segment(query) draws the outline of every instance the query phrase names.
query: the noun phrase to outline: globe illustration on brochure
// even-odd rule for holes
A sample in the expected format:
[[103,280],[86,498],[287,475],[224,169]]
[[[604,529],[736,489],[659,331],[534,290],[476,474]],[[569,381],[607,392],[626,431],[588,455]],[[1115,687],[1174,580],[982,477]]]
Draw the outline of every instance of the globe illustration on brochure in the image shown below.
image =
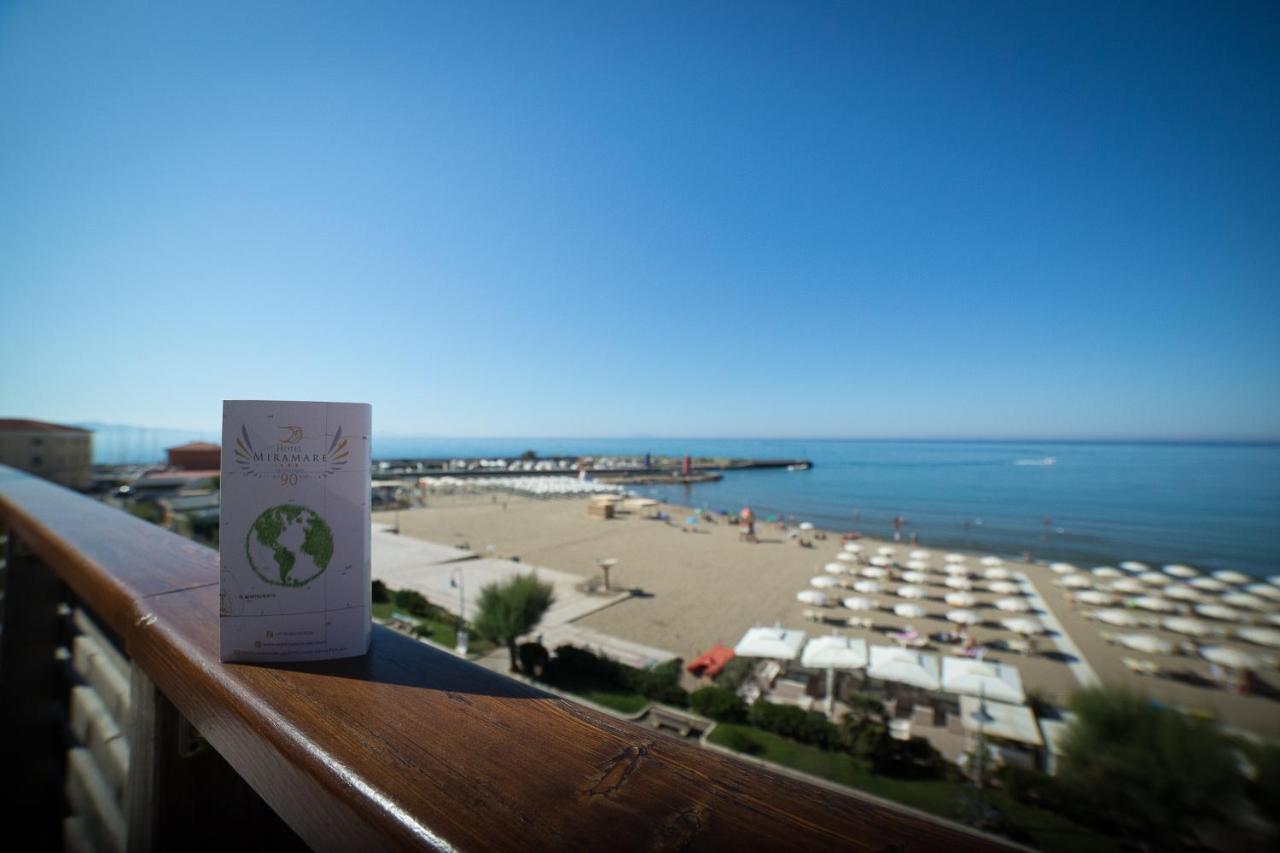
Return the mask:
[[333,533],[329,524],[312,509],[298,504],[281,504],[264,510],[250,527],[246,540],[246,554],[252,570],[266,583],[278,586],[293,587],[304,586],[324,573],[330,563],[334,549]]

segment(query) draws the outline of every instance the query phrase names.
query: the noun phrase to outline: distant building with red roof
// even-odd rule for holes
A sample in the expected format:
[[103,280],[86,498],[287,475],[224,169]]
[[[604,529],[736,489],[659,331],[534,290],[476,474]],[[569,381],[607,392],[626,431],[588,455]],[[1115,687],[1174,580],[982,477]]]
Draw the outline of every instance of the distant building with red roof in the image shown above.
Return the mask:
[[92,462],[92,432],[83,428],[29,419],[13,418],[0,418],[0,463],[28,472],[68,487],[81,488],[89,482]]
[[187,470],[220,470],[220,446],[212,443],[197,441],[167,449],[168,465],[172,468]]

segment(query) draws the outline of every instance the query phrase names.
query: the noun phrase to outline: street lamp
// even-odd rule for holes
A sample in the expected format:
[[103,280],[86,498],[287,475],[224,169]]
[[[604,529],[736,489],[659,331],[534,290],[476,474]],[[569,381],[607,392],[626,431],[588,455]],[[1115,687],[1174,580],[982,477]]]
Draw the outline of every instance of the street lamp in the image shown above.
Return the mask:
[[450,585],[457,588],[459,593],[459,624],[456,632],[455,645],[455,652],[462,657],[468,653],[468,634],[466,626],[465,609],[465,594],[463,568],[460,566],[451,572]]
[[985,697],[985,685],[980,685],[980,704],[978,710],[971,715],[971,719],[978,723],[979,729],[976,762],[975,784],[977,788],[979,798],[981,798],[982,782],[986,754],[985,743],[985,726],[995,721],[994,717],[988,712]]

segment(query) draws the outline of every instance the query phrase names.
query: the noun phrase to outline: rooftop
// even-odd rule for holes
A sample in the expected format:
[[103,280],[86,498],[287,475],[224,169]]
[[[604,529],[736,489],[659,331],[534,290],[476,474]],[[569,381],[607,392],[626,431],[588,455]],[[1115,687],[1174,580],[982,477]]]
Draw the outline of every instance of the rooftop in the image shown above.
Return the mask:
[[0,432],[54,432],[87,433],[92,431],[77,427],[29,419],[15,418],[0,418]]
[[220,445],[212,443],[200,441],[195,441],[173,447],[167,448],[168,451],[185,450],[220,450]]

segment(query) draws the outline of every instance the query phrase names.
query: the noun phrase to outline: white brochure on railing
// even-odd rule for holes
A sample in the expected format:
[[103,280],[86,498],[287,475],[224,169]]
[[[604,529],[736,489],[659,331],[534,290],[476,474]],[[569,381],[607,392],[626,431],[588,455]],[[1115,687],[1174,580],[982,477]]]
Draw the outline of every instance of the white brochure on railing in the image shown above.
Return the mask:
[[294,662],[363,655],[368,649],[371,633],[370,492],[370,450],[371,408],[368,404],[276,401],[224,401],[221,463],[220,586],[221,657],[223,661]]

